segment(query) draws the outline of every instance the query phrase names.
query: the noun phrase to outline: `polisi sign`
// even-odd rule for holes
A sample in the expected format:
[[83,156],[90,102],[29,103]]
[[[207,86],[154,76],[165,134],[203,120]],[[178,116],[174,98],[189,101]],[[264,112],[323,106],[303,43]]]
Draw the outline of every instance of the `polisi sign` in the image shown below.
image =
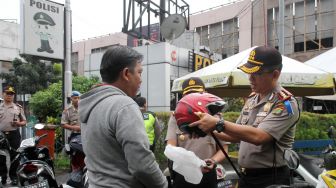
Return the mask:
[[21,0],[22,11],[21,12],[21,21],[22,19],[20,38],[20,54],[24,54],[42,57],[50,59],[64,59],[64,5],[54,2],[47,0]]
[[55,13],[59,13],[59,7],[48,4],[47,3],[49,2],[41,2],[33,0],[30,0],[30,5],[31,7],[35,7],[39,9],[45,10],[46,11]]
[[200,69],[210,65],[213,64],[213,60],[209,58],[202,56],[198,54],[194,53],[194,71],[196,71]]

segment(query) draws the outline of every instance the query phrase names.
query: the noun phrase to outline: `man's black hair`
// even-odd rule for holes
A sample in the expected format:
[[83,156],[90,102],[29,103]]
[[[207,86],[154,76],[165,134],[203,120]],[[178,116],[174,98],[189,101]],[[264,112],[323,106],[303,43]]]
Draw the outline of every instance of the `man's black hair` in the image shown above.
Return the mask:
[[102,79],[103,82],[110,83],[116,82],[118,78],[120,73],[124,68],[129,67],[130,71],[134,71],[134,67],[136,66],[136,63],[141,62],[143,59],[143,55],[142,55],[136,51],[129,47],[125,46],[118,45],[118,46],[111,47],[107,49],[102,58],[101,64],[100,67],[100,72]]
[[139,106],[140,107],[144,107],[144,106],[146,103],[146,98],[140,96],[138,97],[137,97],[134,99],[135,101]]

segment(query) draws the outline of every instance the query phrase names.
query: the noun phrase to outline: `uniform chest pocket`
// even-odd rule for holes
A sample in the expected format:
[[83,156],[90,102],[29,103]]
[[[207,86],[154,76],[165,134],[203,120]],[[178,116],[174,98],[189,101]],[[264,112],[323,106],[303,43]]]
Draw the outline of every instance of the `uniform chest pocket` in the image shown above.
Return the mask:
[[11,108],[7,110],[9,111],[9,113],[13,115],[18,116],[20,113],[19,109]]
[[244,125],[246,125],[249,119],[249,116],[247,115],[243,115],[241,120],[241,124]]
[[261,122],[263,121],[266,116],[257,116],[253,124],[253,127],[258,127]]

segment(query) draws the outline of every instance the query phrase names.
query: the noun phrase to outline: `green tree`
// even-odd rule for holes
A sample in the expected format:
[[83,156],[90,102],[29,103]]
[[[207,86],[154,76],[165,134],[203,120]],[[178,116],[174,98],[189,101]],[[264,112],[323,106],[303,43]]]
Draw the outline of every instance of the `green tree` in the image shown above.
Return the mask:
[[[31,98],[29,102],[30,108],[35,116],[39,119],[40,122],[45,122],[48,116],[49,117],[59,117],[59,116],[63,110],[62,107],[62,82],[60,81],[58,82],[50,85],[47,89],[40,91],[36,92]],[[73,90],[76,90],[82,93],[84,93],[91,89],[93,85],[97,84],[99,82],[99,78],[97,77],[93,77],[89,78],[82,76],[76,76],[74,77],[73,78]]]
[[[15,58],[12,62],[12,70],[8,73],[0,73],[0,78],[4,79],[6,83],[15,87],[18,94],[33,94],[37,91],[47,88],[51,83],[54,83],[61,79],[61,71],[55,71],[53,63],[49,63],[43,62],[39,59],[35,57],[31,56],[22,55],[21,58]],[[56,67],[61,65],[54,64]]]

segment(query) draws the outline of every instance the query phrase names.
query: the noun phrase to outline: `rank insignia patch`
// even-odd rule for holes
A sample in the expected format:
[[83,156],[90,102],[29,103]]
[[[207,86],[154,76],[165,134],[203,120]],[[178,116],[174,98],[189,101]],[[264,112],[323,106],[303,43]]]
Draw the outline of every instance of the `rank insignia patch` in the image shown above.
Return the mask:
[[283,111],[285,108],[284,104],[283,103],[279,103],[279,105],[278,103],[272,111],[272,114],[277,115],[281,115]]

